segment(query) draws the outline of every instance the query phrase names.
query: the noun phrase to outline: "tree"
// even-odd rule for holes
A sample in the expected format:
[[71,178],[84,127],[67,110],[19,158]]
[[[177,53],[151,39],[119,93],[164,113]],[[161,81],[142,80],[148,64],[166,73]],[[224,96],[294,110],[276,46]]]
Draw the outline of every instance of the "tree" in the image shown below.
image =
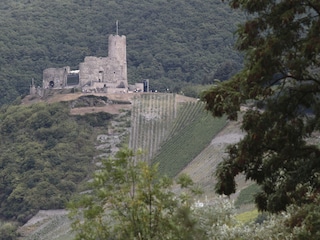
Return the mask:
[[85,179],[88,174],[93,171],[92,161],[95,151],[91,136],[92,132],[92,128],[89,123],[69,115],[69,107],[63,103],[53,103],[51,104],[34,104],[31,106],[9,106],[0,108],[0,134],[1,138],[0,151],[0,200],[1,204],[0,211],[0,218],[14,220],[24,223],[29,219],[40,209],[63,208],[70,199],[73,193],[79,189],[86,181]]
[[320,214],[319,199],[320,198],[316,199],[314,203],[309,204],[305,204],[299,208],[295,208],[291,209],[291,216],[286,223],[287,227],[293,229],[297,229],[295,239],[319,239],[320,235],[320,223],[319,218],[320,220]]
[[318,145],[312,143],[311,138],[320,128],[320,110],[319,106],[320,80],[319,72],[320,62],[320,17],[320,2],[316,0],[285,0],[277,1],[265,0],[261,1],[251,0],[229,0],[230,6],[235,9],[240,9],[252,16],[236,30],[238,37],[237,48],[245,54],[245,64],[243,70],[227,81],[219,84],[206,91],[203,96],[207,108],[215,116],[221,116],[225,114],[232,120],[237,119],[241,105],[251,103],[252,108],[244,113],[242,123],[242,129],[246,132],[246,136],[238,143],[228,148],[229,157],[221,162],[216,171],[217,179],[216,192],[229,195],[236,190],[235,176],[242,173],[249,179],[256,181],[261,187],[261,192],[256,196],[255,200],[259,209],[274,212],[285,210],[289,204],[299,205],[313,202],[320,190],[320,151]]
[[190,196],[197,191],[192,187],[193,183],[191,179],[183,174],[177,181],[180,186],[188,191],[183,194],[178,195],[171,190],[173,184],[172,180],[166,177],[159,178],[157,174],[157,165],[150,167],[147,163],[140,161],[135,161],[136,157],[132,150],[124,149],[117,153],[115,157],[104,161],[102,169],[96,173],[93,180],[92,189],[88,194],[83,194],[79,200],[73,202],[70,206],[73,223],[73,228],[76,232],[76,239],[205,239],[205,234],[197,224],[193,216],[193,211],[191,207]]
[[17,228],[18,228],[16,224],[9,222],[2,224],[1,222],[0,225],[0,240],[13,240],[18,239],[19,235],[17,232]]

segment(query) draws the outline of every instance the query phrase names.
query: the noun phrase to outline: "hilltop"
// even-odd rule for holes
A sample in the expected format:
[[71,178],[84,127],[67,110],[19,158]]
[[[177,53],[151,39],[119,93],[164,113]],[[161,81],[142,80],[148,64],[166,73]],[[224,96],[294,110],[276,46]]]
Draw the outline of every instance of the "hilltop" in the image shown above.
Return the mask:
[[66,0],[7,0],[0,2],[0,19],[2,23],[0,27],[1,32],[0,41],[1,54],[0,59],[1,66],[0,77],[2,83],[0,87],[2,94],[0,105],[12,102],[19,96],[24,96],[29,93],[29,88],[33,78],[36,86],[42,85],[43,71],[47,68],[61,68],[69,65],[72,70],[79,69],[79,63],[83,62],[85,56],[105,57],[108,53],[107,48],[107,39],[109,35],[117,33],[115,23],[119,20],[119,34],[127,36],[127,58],[129,83],[133,84],[144,79],[150,79],[150,88],[162,91],[168,88],[176,93],[187,92],[189,86],[197,84],[210,84],[216,79],[223,80],[227,79],[242,67],[242,57],[233,47],[235,40],[234,34],[237,25],[243,21],[244,15],[237,11],[232,11],[226,2],[206,0],[178,0],[174,1],[160,0],[153,1],[141,0],[108,1],[102,0],[84,0],[80,1]]

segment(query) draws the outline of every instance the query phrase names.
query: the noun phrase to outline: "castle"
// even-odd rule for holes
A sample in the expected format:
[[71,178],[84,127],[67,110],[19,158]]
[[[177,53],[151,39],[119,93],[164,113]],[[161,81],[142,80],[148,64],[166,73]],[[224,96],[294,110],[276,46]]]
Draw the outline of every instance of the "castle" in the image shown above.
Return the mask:
[[48,68],[43,71],[43,89],[54,89],[75,88],[79,88],[83,92],[98,92],[115,93],[126,92],[128,89],[127,70],[126,50],[126,36],[110,35],[108,39],[108,57],[99,57],[89,56],[85,57],[84,62],[80,63],[78,70],[71,70],[69,66],[58,68]]

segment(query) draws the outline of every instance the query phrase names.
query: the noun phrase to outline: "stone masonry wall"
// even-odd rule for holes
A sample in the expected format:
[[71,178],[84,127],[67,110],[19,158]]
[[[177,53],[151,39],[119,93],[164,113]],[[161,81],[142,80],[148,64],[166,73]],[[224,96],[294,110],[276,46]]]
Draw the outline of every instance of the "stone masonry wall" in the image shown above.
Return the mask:
[[[100,87],[116,89],[117,88],[124,89],[128,88],[127,72],[126,49],[126,36],[110,35],[108,39],[108,57],[99,57],[89,56],[85,57],[84,62],[79,64],[79,85],[72,87],[87,88],[85,89]],[[43,89],[49,88],[56,89],[68,87],[67,84],[67,76],[70,72],[70,67],[65,67],[61,68],[48,68],[43,71]]]

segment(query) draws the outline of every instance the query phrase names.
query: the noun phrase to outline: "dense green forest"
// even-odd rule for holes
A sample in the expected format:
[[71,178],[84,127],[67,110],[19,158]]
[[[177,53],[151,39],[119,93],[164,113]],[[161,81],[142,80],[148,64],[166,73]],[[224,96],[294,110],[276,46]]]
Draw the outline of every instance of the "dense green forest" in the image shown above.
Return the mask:
[[115,1],[95,0],[2,0],[0,4],[0,89],[1,93],[0,104],[11,102],[18,97],[28,93],[32,77],[38,85],[42,86],[42,71],[49,67],[61,67],[69,65],[72,69],[76,69],[85,56],[107,56],[107,38],[109,34],[116,34],[115,23],[119,19],[119,34],[127,37],[128,78],[131,83],[137,82],[143,79],[150,79],[151,88],[161,91],[168,88],[172,91],[177,92],[181,91],[183,87],[195,84],[210,84],[214,79],[225,80],[241,68],[242,57],[234,50],[233,45],[235,39],[234,34],[236,27],[244,18],[239,12],[231,11],[226,3],[219,0],[156,0],[152,1],[146,0]]
[[63,208],[73,193],[81,189],[81,183],[90,177],[94,168],[92,160],[96,153],[93,136],[95,127],[105,127],[113,116],[107,113],[90,114],[90,118],[86,116],[69,116],[69,106],[65,103],[45,104],[41,103],[30,106],[18,106],[2,107],[0,113],[0,131],[1,137],[0,154],[0,218],[13,219],[24,222],[40,209],[56,209]]

